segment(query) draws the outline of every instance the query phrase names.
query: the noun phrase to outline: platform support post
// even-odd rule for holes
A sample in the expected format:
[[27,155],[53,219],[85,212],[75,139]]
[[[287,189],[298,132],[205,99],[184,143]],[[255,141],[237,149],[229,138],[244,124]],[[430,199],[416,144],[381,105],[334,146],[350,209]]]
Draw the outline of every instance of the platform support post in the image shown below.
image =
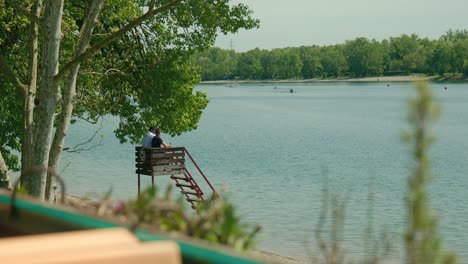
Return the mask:
[[140,194],[140,174],[138,174],[138,197]]

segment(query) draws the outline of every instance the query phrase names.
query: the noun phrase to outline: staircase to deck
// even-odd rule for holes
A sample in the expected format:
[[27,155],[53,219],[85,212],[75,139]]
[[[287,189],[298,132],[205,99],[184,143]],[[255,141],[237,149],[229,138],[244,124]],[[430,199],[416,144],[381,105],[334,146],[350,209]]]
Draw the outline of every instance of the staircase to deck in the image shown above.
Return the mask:
[[189,161],[193,164],[196,170],[202,177],[211,190],[213,195],[217,197],[218,195],[216,191],[210,182],[191,155],[185,147],[153,148],[136,147],[136,172],[138,176],[138,194],[140,194],[140,175],[144,175],[151,176],[152,180],[152,184],[154,187],[154,176],[169,176],[180,190],[192,207],[195,208],[197,204],[205,200],[205,194],[186,165],[186,157],[189,157]]

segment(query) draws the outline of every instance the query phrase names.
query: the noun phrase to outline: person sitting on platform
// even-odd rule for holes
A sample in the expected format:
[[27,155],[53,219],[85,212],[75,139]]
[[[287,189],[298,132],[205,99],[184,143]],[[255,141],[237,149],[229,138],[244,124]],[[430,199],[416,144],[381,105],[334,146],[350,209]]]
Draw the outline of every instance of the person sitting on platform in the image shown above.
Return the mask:
[[156,127],[152,126],[149,129],[149,131],[144,137],[142,141],[142,146],[145,148],[151,148],[152,146],[152,139],[154,138],[155,134]]
[[160,136],[161,134],[161,130],[160,128],[156,128],[155,131],[155,135],[152,140],[152,147],[155,148],[165,148],[170,147],[172,146],[168,144],[162,140]]

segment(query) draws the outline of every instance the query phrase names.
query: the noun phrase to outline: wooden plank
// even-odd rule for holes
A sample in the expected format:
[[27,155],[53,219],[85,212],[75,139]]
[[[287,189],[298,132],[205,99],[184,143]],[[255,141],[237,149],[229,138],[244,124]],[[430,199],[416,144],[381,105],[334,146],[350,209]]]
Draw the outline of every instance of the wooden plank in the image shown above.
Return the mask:
[[162,175],[170,175],[181,174],[184,172],[181,170],[168,170],[166,171],[155,171],[151,172],[153,176]]
[[192,189],[196,187],[189,183],[176,183],[176,187],[183,187],[190,188]]
[[153,154],[149,156],[153,159],[162,158],[174,158],[172,157],[181,158],[185,158],[185,155],[182,153],[161,153],[157,154]]
[[183,190],[184,191],[180,191],[184,194],[196,195],[199,196],[197,195],[202,195],[202,193],[199,193],[195,191]]
[[179,151],[184,152],[185,148],[186,147],[182,147],[178,146],[180,147],[175,147],[161,148],[161,149],[169,151]]
[[136,159],[135,157],[135,163],[138,164],[156,164],[173,163],[185,163],[185,159],[183,158],[160,158],[142,161],[137,157]]
[[179,147],[161,148],[148,148],[136,147],[135,152],[136,153],[140,152],[142,149],[146,152],[157,153],[174,152],[178,152],[183,153],[185,152],[185,147]]
[[126,246],[138,243],[138,239],[130,232],[123,228],[111,228],[107,229],[103,229],[65,232],[48,234],[23,236],[0,239],[0,258],[2,263],[16,263],[20,262],[32,254],[37,257],[42,256],[46,257],[51,254],[55,254],[65,250],[74,250],[92,248],[117,247],[121,245]]
[[154,171],[135,170],[136,174],[144,175],[149,176],[154,176],[171,175],[183,175],[184,171],[182,170],[176,170],[160,171],[152,172]]
[[147,149],[154,153],[159,152],[170,152],[168,151],[177,152],[184,152],[185,148],[186,147],[169,147],[165,148],[151,148]]
[[171,165],[166,165],[152,166],[152,170],[153,172],[160,171],[174,170],[181,169],[185,169],[185,168],[184,164],[173,164]]
[[183,171],[174,170],[170,171],[157,172],[139,171],[137,169],[136,173],[141,175],[150,176],[167,176],[178,175],[182,175],[183,173]]
[[137,247],[119,248],[110,248],[106,250],[89,250],[72,255],[62,252],[58,254],[55,253],[44,262],[39,262],[37,263],[64,264],[93,264],[97,263],[102,264],[126,264],[130,263],[147,264],[161,263],[174,264],[178,264],[182,263],[182,258],[179,247],[176,242],[168,241],[160,241],[156,242],[147,242],[139,244]]
[[181,147],[181,146],[176,147],[160,148],[144,148],[141,146],[136,146],[135,149],[135,151],[138,151],[142,149],[154,151],[160,150],[171,149],[176,149],[178,150],[183,149],[181,150],[185,149],[185,147]]
[[151,160],[151,164],[153,165],[168,164],[183,164],[185,163],[185,159],[181,158],[183,159],[155,159]]
[[150,170],[152,170],[152,166],[151,166],[147,164],[136,164],[136,168],[140,170],[152,171]]
[[171,176],[171,179],[178,180],[182,180],[188,182],[189,180],[185,175],[181,176],[177,176],[173,175],[175,176]]
[[155,176],[162,175],[176,175],[176,174],[178,175],[183,174],[183,170],[169,170],[167,171],[155,171],[151,173]]
[[171,163],[164,162],[160,163],[153,164],[147,163],[135,163],[135,167],[138,168],[144,169],[148,169],[150,170],[154,168],[152,167],[160,167],[171,166],[175,166],[179,168],[185,168],[185,163],[175,162],[169,162]]
[[152,175],[151,172],[150,172],[146,170],[136,170],[136,174],[139,174],[151,176]]
[[180,164],[185,164],[185,159],[162,159],[154,160],[151,162],[141,162],[137,159],[135,159],[135,166],[152,166],[150,165],[157,166],[161,165]]
[[150,157],[146,160],[150,161],[154,160],[169,159],[173,159],[177,160],[180,159],[185,160],[185,156],[183,155],[174,155],[174,153],[168,153],[164,154],[153,154],[156,155],[160,155],[157,157]]

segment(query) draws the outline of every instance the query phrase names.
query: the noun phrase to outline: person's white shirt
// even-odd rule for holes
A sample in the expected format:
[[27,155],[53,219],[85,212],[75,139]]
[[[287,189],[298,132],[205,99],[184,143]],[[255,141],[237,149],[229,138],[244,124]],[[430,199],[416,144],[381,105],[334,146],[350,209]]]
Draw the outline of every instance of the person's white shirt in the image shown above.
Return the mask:
[[145,148],[152,148],[152,140],[155,135],[155,134],[150,131],[144,136],[142,143],[142,146]]

